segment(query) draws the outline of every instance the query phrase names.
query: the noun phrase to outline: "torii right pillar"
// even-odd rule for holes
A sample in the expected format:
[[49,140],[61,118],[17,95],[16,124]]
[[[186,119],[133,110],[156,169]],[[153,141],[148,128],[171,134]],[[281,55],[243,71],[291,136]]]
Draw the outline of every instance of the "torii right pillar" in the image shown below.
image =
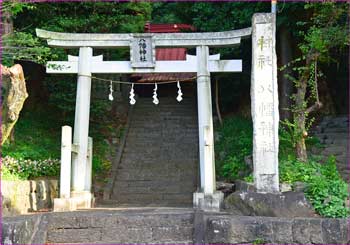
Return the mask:
[[252,64],[251,87],[251,110],[253,122],[253,154],[254,182],[257,192],[266,193],[279,193],[278,153],[279,142],[278,133],[279,118],[278,101],[277,72],[277,62],[275,46],[276,20],[276,15],[269,13],[259,13],[253,15],[252,22]]

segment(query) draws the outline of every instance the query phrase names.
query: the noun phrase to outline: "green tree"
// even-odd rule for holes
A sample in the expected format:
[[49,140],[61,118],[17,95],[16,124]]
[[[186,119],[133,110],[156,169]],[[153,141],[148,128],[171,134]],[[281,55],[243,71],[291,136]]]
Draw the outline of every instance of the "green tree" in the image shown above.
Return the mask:
[[305,5],[305,10],[312,15],[309,21],[302,21],[298,23],[300,29],[299,36],[302,41],[298,45],[301,55],[283,68],[292,67],[293,73],[287,74],[287,76],[294,84],[296,92],[292,97],[293,103],[292,109],[293,119],[292,123],[288,121],[284,122],[288,125],[295,140],[295,148],[298,159],[302,161],[307,161],[307,154],[305,140],[308,136],[307,132],[313,120],[309,115],[322,107],[322,103],[319,98],[318,89],[318,80],[323,79],[323,75],[321,65],[333,62],[335,59],[334,54],[336,54],[335,50],[343,49],[349,45],[349,35],[347,19],[348,5],[343,3],[328,2],[324,3],[314,3]]
[[3,27],[2,32],[2,43],[3,47],[2,54],[2,64],[8,66],[13,65],[16,60],[27,60],[42,64],[50,57],[50,48],[46,47],[40,43],[39,39],[34,36],[30,33],[26,31],[26,27],[16,28],[14,26],[14,21],[17,17],[19,15],[25,11],[32,11],[35,7],[27,3],[23,3],[17,2],[11,0],[9,1],[4,1],[2,5],[2,13],[3,11],[2,20]]
[[[35,35],[35,28],[45,29],[50,31],[80,33],[118,33],[143,32],[144,25],[150,18],[151,8],[151,4],[146,2],[138,3],[93,2],[59,2],[54,3],[30,3],[31,9],[26,9],[20,13],[14,21],[14,25],[17,30],[26,27],[30,22],[30,26],[25,30],[32,35]],[[50,94],[49,101],[61,110],[65,121],[71,121],[75,106],[76,82],[76,76],[48,75],[45,80],[45,84]],[[129,55],[129,49],[108,49],[102,50],[94,49],[94,55],[98,55],[103,54],[105,60],[114,60],[127,59]],[[62,60],[66,60],[68,54],[73,55],[77,55],[79,50],[75,49],[51,48],[51,59]],[[93,118],[96,112],[105,113],[99,110],[95,110],[96,105],[100,108],[110,108],[106,105],[105,107],[92,102],[91,107],[91,113]],[[47,46],[44,41],[40,40],[41,44]]]

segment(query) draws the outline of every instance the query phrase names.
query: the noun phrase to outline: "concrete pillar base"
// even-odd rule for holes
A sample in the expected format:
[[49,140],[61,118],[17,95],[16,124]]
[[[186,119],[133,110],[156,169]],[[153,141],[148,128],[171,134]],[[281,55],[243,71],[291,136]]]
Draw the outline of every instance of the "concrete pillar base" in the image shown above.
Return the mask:
[[54,210],[52,211],[56,212],[73,211],[79,209],[88,209],[94,207],[94,206],[95,199],[92,193],[88,192],[71,192],[71,197],[69,198],[55,198],[54,201]]
[[202,192],[195,192],[193,195],[193,202],[194,208],[195,208],[206,211],[220,211],[223,205],[224,195],[222,192],[215,192],[212,194],[206,194]]

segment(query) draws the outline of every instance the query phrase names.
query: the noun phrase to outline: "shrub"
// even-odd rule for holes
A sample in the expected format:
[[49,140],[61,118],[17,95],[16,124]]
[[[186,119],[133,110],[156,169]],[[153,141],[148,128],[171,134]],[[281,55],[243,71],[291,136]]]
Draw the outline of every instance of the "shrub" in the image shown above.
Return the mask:
[[18,180],[26,180],[26,178],[20,176],[16,173],[11,172],[7,167],[3,166],[1,168],[1,180],[15,181]]
[[251,120],[239,117],[232,117],[224,120],[223,125],[217,129],[217,131],[219,138],[215,145],[215,150],[218,154],[216,156],[216,160],[218,175],[230,180],[241,178],[249,174],[249,170],[248,166],[244,163],[244,158],[252,153],[252,145],[253,141],[252,139],[253,133]]
[[325,217],[347,217],[349,214],[349,210],[346,206],[346,200],[349,196],[347,189],[348,187],[345,181],[340,176],[337,170],[334,157],[330,157],[325,164],[321,164],[312,160],[311,160],[306,163],[300,162],[290,157],[289,159],[280,161],[280,181],[282,182],[293,183],[297,181],[305,182],[306,186],[305,195],[319,214]]
[[2,159],[2,164],[3,170],[2,174],[7,174],[9,177],[9,174],[16,176],[21,179],[30,179],[38,177],[47,176],[51,177],[59,175],[60,167],[60,161],[57,159],[34,160],[26,159],[17,159],[7,156]]
[[[344,180],[340,176],[336,167],[335,157],[331,157],[323,164],[314,156],[310,156],[308,162],[304,163],[296,160],[295,152],[293,146],[293,138],[286,127],[280,127],[279,138],[280,138],[279,159],[279,168],[280,182],[288,183],[303,182],[306,184],[305,195],[318,213],[325,217],[345,217],[349,215],[349,211],[346,207],[346,200],[349,196],[347,189],[348,187]],[[218,136],[215,144],[217,171],[218,176],[230,181],[238,179],[243,179],[248,182],[253,182],[253,176],[249,173],[249,169],[247,165],[244,161],[245,156],[251,155],[252,151],[252,147],[253,137],[251,120],[237,117],[225,118],[223,125],[217,129]],[[310,137],[307,141],[308,146],[321,147],[320,142],[315,138]]]
[[52,108],[35,108],[35,111],[28,111],[28,109],[22,111],[19,119],[15,126],[15,142],[6,142],[2,147],[2,156],[10,156],[16,159],[37,159],[35,160],[54,159],[59,158],[60,153],[61,124],[59,124],[59,119],[55,117]]

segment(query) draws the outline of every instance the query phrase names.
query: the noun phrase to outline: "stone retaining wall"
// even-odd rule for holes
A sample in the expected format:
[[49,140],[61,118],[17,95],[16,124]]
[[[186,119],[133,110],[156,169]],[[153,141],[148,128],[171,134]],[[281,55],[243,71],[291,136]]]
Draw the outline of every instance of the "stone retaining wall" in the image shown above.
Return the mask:
[[45,225],[46,215],[37,214],[35,215],[31,215],[11,217],[5,217],[2,221],[2,225],[1,244],[44,244],[46,241],[46,229]]
[[[107,243],[133,243],[184,243],[188,244],[219,243],[233,244],[252,243],[316,244],[350,244],[349,219],[297,218],[284,218],[241,216],[236,216],[226,213],[206,213],[180,209],[172,210],[142,209],[140,210],[106,210],[63,213],[52,213],[4,218],[2,229],[2,243],[13,244],[56,242],[67,242],[67,234],[75,239],[74,243]],[[145,240],[146,230],[151,230],[152,240]]]
[[8,216],[22,214],[27,214],[25,213],[52,209],[53,199],[58,197],[58,180],[31,180],[29,181],[1,181],[2,207],[2,216]]
[[206,243],[252,243],[257,242],[282,244],[280,243],[297,244],[349,244],[350,240],[349,233],[349,220],[345,219],[299,218],[292,218],[258,217],[223,215],[211,215],[206,217]]

